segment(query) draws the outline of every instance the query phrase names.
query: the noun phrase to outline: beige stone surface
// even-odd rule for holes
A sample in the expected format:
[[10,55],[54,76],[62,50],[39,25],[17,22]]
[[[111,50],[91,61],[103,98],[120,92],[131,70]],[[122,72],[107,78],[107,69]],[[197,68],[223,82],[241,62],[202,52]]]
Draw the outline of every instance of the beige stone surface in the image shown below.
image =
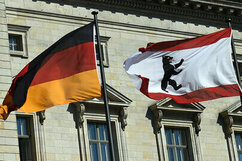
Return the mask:
[[[173,22],[169,20],[162,20],[155,18],[149,18],[142,16],[138,17],[130,14],[126,15],[122,13],[112,13],[108,11],[100,11],[98,16],[100,20],[106,20],[110,22],[119,22],[113,25],[100,23],[100,31],[102,36],[111,37],[108,43],[109,67],[105,69],[107,83],[126,96],[133,101],[128,108],[128,125],[125,130],[128,153],[128,157],[130,161],[158,161],[157,145],[150,119],[146,116],[149,105],[153,104],[155,101],[149,99],[136,90],[123,68],[123,63],[127,57],[136,52],[139,47],[145,47],[148,42],[155,42],[167,40],[173,40],[191,37],[184,34],[178,34],[170,31],[188,32],[199,35],[206,34],[220,30],[220,28],[210,27],[180,22]],[[37,11],[41,12],[54,13],[53,15],[39,15],[29,12],[24,13],[19,11],[4,11],[5,8],[4,3],[0,3],[0,43],[0,55],[0,97],[3,98],[10,85],[11,80],[24,66],[65,34],[89,22],[78,20],[58,17],[54,14],[85,18],[92,18],[91,10],[80,7],[74,8],[68,5],[59,5],[55,3],[46,3],[41,1],[23,0],[6,0],[7,7],[18,8]],[[67,105],[50,108],[46,112],[46,119],[44,123],[44,136],[46,161],[56,161],[65,160],[72,161],[79,160],[79,152],[77,138],[77,133],[73,119],[73,115],[67,111]],[[222,127],[218,122],[218,114],[239,98],[236,97],[232,98],[215,100],[201,103],[206,107],[202,114],[201,131],[198,138],[200,142],[203,161],[228,161],[228,152],[227,145]],[[9,161],[19,160],[19,155],[16,126],[15,114],[11,114],[7,122],[0,122],[0,160]],[[14,57],[9,57],[7,30],[7,23],[31,27],[27,33],[28,53],[28,58]],[[238,31],[234,31],[236,39],[242,38],[242,34]],[[160,32],[148,29],[145,27],[158,28],[165,30]],[[242,47],[238,42],[238,53],[242,53]],[[123,26],[119,23],[129,24],[131,26]]]

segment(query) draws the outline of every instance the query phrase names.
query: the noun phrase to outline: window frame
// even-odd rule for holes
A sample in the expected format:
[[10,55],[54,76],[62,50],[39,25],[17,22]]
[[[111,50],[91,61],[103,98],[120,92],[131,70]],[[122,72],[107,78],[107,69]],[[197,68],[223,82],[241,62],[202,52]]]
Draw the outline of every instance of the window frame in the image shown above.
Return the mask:
[[238,155],[239,151],[242,153],[242,149],[240,149],[240,151],[237,147],[236,138],[236,134],[239,133],[242,137],[242,128],[237,128],[233,129],[234,131],[234,135],[231,137],[233,137],[232,141],[233,139],[233,143],[235,151],[235,156],[236,160],[240,161],[239,160],[239,156]]
[[205,108],[204,106],[199,103],[183,104],[179,104],[175,102],[171,99],[169,98],[165,98],[167,99],[160,100],[149,106],[149,108],[153,114],[153,120],[152,118],[153,123],[152,123],[154,131],[153,131],[156,137],[158,156],[159,160],[162,161],[168,161],[168,155],[166,139],[165,132],[165,127],[170,127],[187,129],[189,135],[188,139],[190,144],[189,150],[192,155],[193,156],[189,159],[192,161],[202,161],[201,148],[200,144],[199,133],[201,129],[200,125],[201,121],[201,114]]
[[[230,155],[234,156],[231,158],[231,161],[240,161],[239,159],[237,146],[236,141],[235,135],[236,133],[240,133],[242,136],[242,127],[233,125],[231,128],[232,128],[232,135],[226,139],[229,141],[227,142],[229,147],[233,147],[229,149],[229,151]],[[242,150],[241,151],[242,153]]]
[[[90,143],[96,143],[98,147],[97,147],[98,149],[97,154],[100,160],[101,157],[102,158],[103,158],[101,144],[104,144],[109,145],[108,134],[105,135],[107,135],[106,138],[107,136],[106,140],[102,140],[100,137],[100,132],[99,127],[100,129],[99,125],[106,125],[106,129],[107,128],[107,124],[104,122],[100,122],[88,121],[87,124],[87,128],[89,124],[94,124],[95,126],[95,134],[97,138],[95,139],[93,139],[89,138],[89,129],[87,129],[88,131],[89,149],[90,151]],[[108,155],[107,153],[109,159],[110,156],[109,153]],[[91,154],[91,151],[90,152]]]
[[[33,133],[33,138],[35,142],[34,143],[35,146],[33,148],[35,151],[35,160],[33,161],[46,161],[46,155],[44,147],[45,149],[45,142],[44,140],[45,136],[44,131],[44,127],[42,126],[41,125],[40,119],[37,113],[25,113],[21,111],[13,111],[13,115],[14,113],[16,117],[16,127],[17,125],[17,117],[20,116],[24,117],[28,117],[32,118],[31,125],[32,123]],[[16,129],[17,131],[17,126]],[[18,136],[18,133],[17,134]]]
[[[171,144],[169,144],[166,142],[166,149],[171,148],[174,153],[174,149],[175,151],[174,159],[175,157],[177,161],[178,156],[177,155],[177,149],[180,149],[185,150],[185,159],[189,158],[189,152],[190,148],[189,148],[191,144],[190,143],[188,138],[190,135],[188,133],[187,128],[181,128],[166,126],[164,127],[165,135],[166,135],[166,130],[171,130],[171,138],[173,143]],[[176,142],[175,130],[178,130],[182,132],[184,134],[181,136],[184,144],[180,145],[177,145]],[[166,137],[166,141],[167,141],[167,136],[164,137]],[[169,153],[168,155],[168,160],[169,158]]]
[[[117,147],[115,151],[115,158],[121,161],[125,161],[127,159],[124,159],[126,155],[124,153],[124,148],[125,148],[123,144],[124,141],[122,136],[124,132],[121,128],[120,122],[118,120],[118,116],[116,115],[112,115],[110,116],[112,128],[114,128],[112,136],[113,136],[113,141],[115,145],[115,143],[117,144],[113,147]],[[84,121],[83,124],[84,142],[87,144],[83,147],[87,147],[85,149],[85,153],[87,154],[87,158],[90,160],[91,160],[90,155],[90,151],[89,146],[90,146],[89,142],[88,133],[88,128],[87,126],[88,122],[102,123],[106,123],[106,119],[104,115],[102,114],[95,113],[89,114],[91,113],[85,113],[83,116]]]
[[229,157],[231,161],[239,161],[237,149],[237,146],[235,138],[235,133],[241,133],[242,135],[242,122],[241,124],[242,112],[241,114],[242,109],[240,99],[233,104],[227,108],[219,114],[223,122],[224,131],[226,140],[227,141],[227,145]]
[[[100,45],[102,46],[103,50],[103,59],[104,59],[103,63],[104,67],[109,67],[109,63],[108,52],[108,42],[110,38],[111,37],[101,36],[100,37]],[[97,40],[95,36],[95,45],[94,43],[95,47],[95,52],[96,54],[96,50]],[[99,61],[98,56],[97,58],[96,56],[97,65],[99,65]],[[97,54],[95,55],[97,56]]]
[[11,56],[16,56],[24,58],[28,58],[28,54],[27,41],[27,33],[30,27],[17,25],[13,24],[8,24],[8,38],[9,40],[9,35],[16,35],[20,37],[22,45],[21,43],[21,45],[22,51],[18,50],[10,50],[10,49],[9,47],[9,52]]
[[[34,119],[32,115],[23,115],[17,114],[16,117],[16,122],[17,124],[17,119],[20,118],[25,119],[26,121],[26,129],[27,135],[21,135],[17,134],[18,136],[19,147],[19,151],[20,158],[21,160],[21,153],[20,140],[24,139],[28,139],[28,140],[30,143],[31,154],[31,158],[33,161],[37,160],[36,147],[36,142],[34,126]],[[18,124],[17,127],[18,129]]]
[[[196,161],[198,160],[197,157],[198,154],[197,153],[196,147],[198,147],[197,142],[196,135],[192,125],[192,122],[186,121],[176,121],[166,120],[162,120],[162,124],[161,131],[159,135],[160,144],[162,147],[162,149],[161,149],[164,156],[163,156],[164,161],[169,161],[168,153],[167,148],[168,145],[166,140],[165,129],[168,127],[176,129],[182,129],[186,131],[186,135],[187,145],[188,143],[187,151],[189,159],[189,161]],[[192,153],[192,155],[189,154]],[[162,139],[163,138],[165,139]]]

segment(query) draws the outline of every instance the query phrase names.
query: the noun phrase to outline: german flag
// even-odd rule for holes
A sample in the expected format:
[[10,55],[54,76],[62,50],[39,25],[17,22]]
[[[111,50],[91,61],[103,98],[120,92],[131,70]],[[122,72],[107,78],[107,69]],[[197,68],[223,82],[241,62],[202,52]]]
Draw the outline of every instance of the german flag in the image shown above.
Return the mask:
[[18,110],[28,113],[33,112],[41,111],[53,106],[70,103],[101,96],[101,88],[98,77],[96,68],[96,64],[94,44],[94,24],[93,22],[67,34],[38,56],[23,68],[19,74],[15,77],[2,105],[0,105],[0,118],[5,120],[11,111]]

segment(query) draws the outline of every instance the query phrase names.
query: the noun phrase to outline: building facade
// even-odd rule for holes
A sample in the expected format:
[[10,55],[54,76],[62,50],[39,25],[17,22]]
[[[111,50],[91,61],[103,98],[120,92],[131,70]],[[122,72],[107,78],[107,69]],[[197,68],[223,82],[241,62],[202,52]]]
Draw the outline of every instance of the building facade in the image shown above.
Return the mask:
[[[188,38],[202,35],[218,31],[227,27],[226,19],[232,18],[233,35],[240,69],[242,49],[242,3],[237,0],[227,1],[223,0],[213,1],[191,0],[186,1],[181,0],[73,0],[0,0],[0,102],[4,99],[14,77],[25,65],[64,35],[77,28],[93,21],[92,11],[99,11],[98,18],[104,61],[112,126],[112,134],[114,141],[115,158],[119,161],[242,161],[242,119],[240,97],[223,98],[204,102],[188,104],[178,104],[170,99],[155,101],[148,98],[138,91],[134,86],[123,68],[123,62],[140,47],[144,47],[150,42],[155,42]],[[12,112],[6,121],[0,120],[0,161],[59,161],[63,160],[70,161],[108,160],[109,151],[105,120],[104,106],[102,97],[76,103],[52,107],[42,112],[26,114],[20,111]]]

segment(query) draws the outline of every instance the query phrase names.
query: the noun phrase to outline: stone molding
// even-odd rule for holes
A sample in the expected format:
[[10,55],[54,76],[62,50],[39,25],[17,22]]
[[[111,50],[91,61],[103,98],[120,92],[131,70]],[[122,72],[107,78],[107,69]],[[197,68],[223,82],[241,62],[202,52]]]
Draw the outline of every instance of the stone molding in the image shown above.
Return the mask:
[[134,14],[142,15],[150,17],[155,17],[163,19],[167,19],[178,20],[187,22],[191,22],[201,24],[213,24],[213,25],[226,27],[228,26],[224,23],[227,18],[232,18],[233,27],[237,28],[242,25],[242,3],[230,1],[230,2],[223,1],[221,0],[214,2],[202,0],[192,0],[188,1],[180,0],[157,0],[159,1],[153,0],[88,0],[90,1],[82,0],[69,0],[64,2],[60,0],[40,0],[45,1],[49,3],[52,2],[62,4],[67,4],[75,6],[91,7],[99,9],[114,11],[129,13]]
[[[39,19],[43,19],[49,21],[55,21],[59,22],[59,21],[72,24],[80,25],[84,25],[83,21],[86,22],[90,22],[94,20],[91,18],[80,17],[68,15],[40,11],[34,10],[25,9],[9,7],[6,7],[7,11],[7,15],[21,16],[26,17],[27,15],[25,14],[29,14],[34,18]],[[162,28],[145,26],[140,25],[130,24],[120,22],[116,22],[105,20],[101,20],[100,18],[99,23],[100,27],[106,27],[103,25],[111,25],[108,27],[112,26],[123,27],[127,28],[124,30],[128,31],[139,32],[141,29],[143,34],[144,33],[150,34],[149,32],[145,32],[144,30],[157,32],[156,34],[162,33],[177,34],[175,35],[186,36],[190,36],[195,37],[200,36],[203,34],[188,32]],[[242,40],[238,39],[234,39],[234,42],[237,43],[242,44]],[[225,25],[225,22],[222,23]]]
[[[149,107],[152,112],[154,116],[154,132],[156,133],[160,133],[160,130],[162,126],[162,120],[163,118],[168,116],[169,115],[169,119],[172,120],[176,121],[176,119],[178,118],[174,117],[175,113],[179,113],[179,115],[186,114],[187,116],[187,121],[191,121],[197,135],[199,135],[199,133],[201,130],[200,124],[201,122],[201,114],[205,107],[198,103],[195,103],[183,105],[178,104],[174,103],[172,107],[168,105],[169,106],[165,105],[170,102],[174,102],[170,99],[169,98],[162,100],[158,101],[154,104]],[[174,116],[170,116],[171,114]]]

